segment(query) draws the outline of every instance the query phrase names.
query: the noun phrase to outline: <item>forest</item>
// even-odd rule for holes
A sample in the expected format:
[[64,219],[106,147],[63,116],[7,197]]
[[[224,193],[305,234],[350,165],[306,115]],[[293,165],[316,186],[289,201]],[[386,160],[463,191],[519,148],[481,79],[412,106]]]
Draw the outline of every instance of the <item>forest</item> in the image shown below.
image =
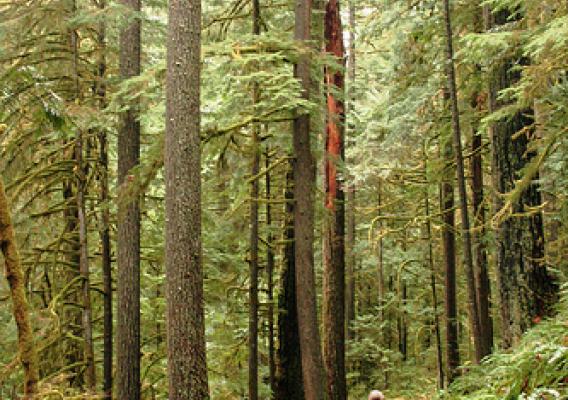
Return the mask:
[[0,261],[4,272],[0,280],[0,399],[339,400],[367,399],[371,390],[379,390],[387,400],[539,400],[568,399],[568,1],[558,0],[0,0]]

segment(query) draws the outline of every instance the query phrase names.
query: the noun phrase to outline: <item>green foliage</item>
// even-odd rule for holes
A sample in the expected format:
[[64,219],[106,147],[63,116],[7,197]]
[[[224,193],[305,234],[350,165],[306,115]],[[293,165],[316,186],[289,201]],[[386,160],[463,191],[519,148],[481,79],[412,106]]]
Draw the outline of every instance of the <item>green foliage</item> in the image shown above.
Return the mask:
[[[75,135],[80,130],[91,148],[86,156],[88,193],[89,238],[96,355],[102,353],[102,308],[99,234],[102,210],[110,210],[113,252],[117,202],[136,196],[142,196],[142,239],[141,292],[143,396],[167,398],[164,278],[164,195],[163,158],[166,64],[165,59],[166,1],[146,1],[140,15],[128,12],[115,0],[102,9],[93,1],[77,0],[75,12],[69,0],[48,0],[31,4],[12,1],[0,4],[0,174],[5,178],[14,211],[42,363],[43,389],[66,396],[78,396],[82,389],[69,383],[69,360],[60,357],[81,341],[80,333],[64,324],[77,309],[73,253],[78,233],[67,225],[73,207],[76,173],[73,152]],[[346,165],[340,165],[348,183],[355,184],[356,319],[353,324],[354,337],[347,346],[351,398],[364,398],[371,387],[381,388],[390,396],[414,398],[432,393],[436,385],[436,346],[434,334],[434,305],[443,324],[441,223],[437,189],[442,177],[453,176],[452,166],[439,155],[449,136],[449,115],[445,93],[443,26],[439,1],[353,0],[356,11],[356,78],[346,83],[350,89]],[[268,227],[261,216],[261,265],[265,265],[267,236],[273,233],[277,267],[282,263],[285,177],[291,146],[290,122],[298,112],[313,115],[313,149],[320,172],[322,147],[322,66],[340,64],[321,54],[315,42],[308,49],[293,42],[293,1],[262,1],[262,35],[251,35],[250,1],[203,1],[202,102],[203,245],[208,362],[212,399],[243,399],[247,393],[248,222],[252,126],[259,126],[263,153],[270,153],[273,223]],[[563,282],[566,278],[568,234],[568,26],[565,0],[488,0],[482,4],[494,11],[507,9],[520,18],[486,32],[480,29],[481,3],[452,1],[459,99],[466,149],[473,132],[482,132],[487,212],[495,194],[511,204],[523,189],[537,180],[545,197],[546,263]],[[559,316],[532,329],[513,353],[497,353],[477,368],[469,365],[471,343],[465,311],[465,285],[462,278],[458,283],[461,358],[468,372],[440,397],[471,399],[549,399],[566,397],[568,300],[561,303]],[[490,162],[490,124],[537,105],[539,138],[531,141],[530,150],[536,154],[510,193],[495,193],[491,185]],[[143,135],[141,167],[130,172],[135,180],[129,193],[116,188],[116,137],[118,114],[138,101]],[[132,18],[143,20],[143,74],[122,82],[118,69],[118,32]],[[9,313],[7,285],[0,282],[0,386],[18,387],[22,373],[14,367],[16,332]],[[485,95],[492,68],[513,54],[528,61],[514,67],[521,79],[498,95],[513,103],[492,114],[474,102]],[[293,76],[293,61],[306,52],[313,58],[313,99],[305,101]],[[109,144],[111,198],[105,203],[99,197],[101,172],[97,134],[106,132]],[[267,280],[263,269],[261,280],[261,377],[267,377]],[[318,171],[316,197],[316,274],[321,279],[322,177]],[[488,224],[484,242],[494,265],[493,227]],[[69,36],[74,29],[80,39],[75,60]],[[433,268],[439,304],[433,305],[430,283]],[[509,216],[507,208],[490,211],[494,222]],[[101,22],[107,27],[105,48],[97,41]],[[407,331],[406,361],[399,346],[404,327]],[[379,265],[383,273],[384,297],[379,299]],[[269,386],[263,378],[260,398],[268,398]],[[261,96],[253,105],[251,93],[256,85]],[[101,59],[107,64],[104,77],[98,76]],[[106,93],[104,100],[95,92],[103,83]],[[493,293],[497,293],[495,271],[491,272]],[[427,238],[426,223],[431,223],[432,237]]]
[[489,399],[502,400],[525,399],[565,399],[568,395],[568,292],[565,286],[563,300],[558,307],[558,314],[555,318],[543,321],[524,335],[522,340],[511,352],[498,352],[484,360],[480,366],[469,366],[464,369],[466,373],[453,384],[447,392],[439,394],[438,398],[449,399],[468,399],[472,400]]

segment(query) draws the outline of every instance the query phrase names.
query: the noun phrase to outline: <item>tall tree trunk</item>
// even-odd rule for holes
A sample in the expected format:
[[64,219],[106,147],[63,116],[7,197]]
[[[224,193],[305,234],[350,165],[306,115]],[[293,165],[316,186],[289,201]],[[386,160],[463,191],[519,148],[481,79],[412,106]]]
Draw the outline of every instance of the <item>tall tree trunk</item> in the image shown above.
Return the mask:
[[[258,211],[259,183],[258,175],[260,166],[260,151],[259,128],[259,124],[253,124],[252,129],[252,159],[251,175],[253,179],[251,183],[250,221],[250,240],[249,281],[249,306],[248,369],[248,396],[250,400],[258,400],[258,310],[259,306],[258,291],[258,277],[259,263],[258,259],[259,229]],[[259,0],[252,0],[252,33],[257,37],[260,33],[260,7]],[[259,102],[259,90],[257,82],[253,82],[252,99],[253,105]]]
[[[542,215],[540,211],[529,211],[541,206],[541,195],[538,183],[532,182],[515,200],[510,211],[516,215],[501,222],[496,231],[497,255],[497,262],[502,330],[502,347],[507,348],[520,339],[522,333],[532,325],[534,318],[550,314],[558,292],[558,286],[543,262],[544,252],[544,241]],[[532,128],[534,120],[532,108],[517,113],[511,117],[498,121],[491,126],[493,187],[495,191],[494,200],[495,211],[500,211],[504,204],[501,195],[511,191],[522,175],[524,167],[531,161],[535,154],[527,149],[534,133]],[[520,54],[509,57],[494,67],[491,73],[489,97],[489,108],[492,113],[509,104],[498,99],[499,92],[514,85],[520,78],[520,73],[515,66],[527,63]],[[507,10],[503,10],[494,15],[487,15],[487,25],[491,26],[493,17],[496,26],[507,24],[511,15]]]
[[[322,400],[325,396],[324,373],[317,314],[316,293],[313,246],[314,238],[314,203],[315,165],[311,150],[310,129],[310,115],[297,113],[293,126],[293,144],[295,157],[294,170],[295,186],[294,190],[296,203],[294,211],[296,278],[296,287],[298,318],[300,337],[304,391],[306,400]],[[306,45],[311,38],[310,32],[312,1],[297,0],[295,8],[295,30],[294,37],[301,45]],[[310,70],[311,62],[309,54],[305,53],[300,55],[294,70],[295,77],[299,79],[302,87],[302,96],[305,100],[310,98]]]
[[24,400],[32,399],[37,392],[39,376],[36,349],[33,338],[33,332],[31,324],[29,306],[26,297],[24,283],[24,276],[16,243],[15,236],[10,213],[8,201],[5,191],[2,178],[0,176],[0,249],[4,257],[5,269],[5,274],[9,284],[13,307],[13,312],[18,334],[18,346],[19,360],[24,369]]
[[269,361],[269,381],[271,392],[271,398],[274,398],[276,390],[276,383],[275,379],[276,373],[275,350],[274,335],[274,287],[273,278],[275,261],[274,252],[274,240],[272,228],[272,211],[270,201],[272,200],[271,185],[271,177],[269,169],[270,165],[270,150],[267,145],[265,156],[265,166],[267,171],[265,175],[265,182],[266,206],[265,210],[266,216],[266,224],[268,232],[267,237],[267,256],[266,266],[267,284],[268,316],[267,320],[268,326],[268,339]]
[[444,261],[445,277],[445,298],[446,354],[447,382],[448,386],[457,376],[457,369],[460,363],[458,332],[456,285],[456,260],[454,194],[453,179],[448,177],[452,175],[446,173],[453,160],[452,148],[450,142],[442,143],[442,156],[446,166],[443,175],[447,177],[442,181],[440,188],[440,205],[442,217],[442,240]]
[[[109,184],[109,170],[107,130],[101,129],[98,134],[99,148],[99,172],[100,188],[99,201],[102,206],[100,238],[102,253],[102,260],[103,290],[104,294],[103,301],[103,392],[107,400],[112,398],[113,367],[113,320],[112,297],[112,268],[110,235]],[[99,58],[97,68],[97,81],[95,87],[96,94],[98,98],[99,108],[102,112],[106,106],[106,84],[105,80],[106,70],[106,21],[100,21],[98,33]],[[106,9],[106,1],[102,0],[98,3],[101,11]]]
[[75,145],[75,153],[77,181],[77,193],[76,198],[78,214],[79,228],[80,262],[82,317],[83,357],[85,364],[85,383],[88,390],[92,391],[96,391],[96,374],[93,344],[92,314],[90,292],[90,275],[88,255],[87,226],[85,199],[86,191],[86,167],[83,160],[83,133],[78,131]]
[[167,326],[169,389],[169,400],[200,400],[209,399],[206,358],[201,233],[201,169],[200,136],[201,2],[197,0],[171,0],[169,4],[167,46],[166,117],[165,166],[166,190],[166,276]]
[[275,400],[284,400],[293,399],[304,400],[302,365],[296,295],[295,248],[294,240],[295,236],[294,227],[294,217],[295,213],[293,185],[294,181],[292,169],[286,175],[284,231],[284,243],[283,266],[280,280],[281,288],[278,299],[278,329],[279,343],[277,355],[278,359],[277,366],[277,389],[275,395]]
[[[86,218],[86,210],[85,199],[87,188],[87,166],[83,160],[84,136],[82,131],[78,126],[74,145],[75,177],[77,192],[75,198],[76,211],[79,235],[79,272],[81,279],[81,323],[83,343],[83,360],[85,367],[83,376],[88,391],[96,391],[96,374],[93,344],[93,335],[91,302],[90,293],[90,278],[88,252],[88,222]],[[81,92],[79,72],[79,37],[76,30],[71,30],[71,41],[73,60],[74,91],[72,100],[80,102],[81,98]],[[73,15],[77,13],[76,1],[72,1]]]
[[[486,96],[479,90],[473,93],[471,104],[473,109],[471,150],[472,148],[472,156],[470,160],[472,199],[474,218],[473,224],[475,229],[473,235],[474,265],[479,318],[482,341],[482,350],[484,355],[491,354],[493,346],[493,326],[490,307],[491,290],[489,281],[487,251],[485,243],[485,214],[483,180],[483,153],[482,136],[479,130],[480,115],[486,103]],[[483,7],[476,7],[474,15],[474,31],[479,33],[483,31],[482,17],[483,13]],[[481,66],[476,66],[477,73],[481,73]]]
[[[345,215],[343,181],[338,171],[339,165],[343,164],[344,150],[345,115],[342,94],[344,90],[344,80],[343,71],[333,66],[327,66],[325,71],[327,107],[325,162],[326,197],[324,206],[327,210],[326,221],[323,285],[324,360],[327,374],[327,392],[329,400],[346,400],[347,390],[345,370],[345,252],[344,229]],[[338,0],[329,0],[326,5],[324,38],[325,37],[325,51],[336,58],[337,62],[342,63],[344,55],[343,35]]]
[[[118,268],[117,291],[118,314],[117,327],[117,398],[122,399],[136,400],[140,398],[140,204],[138,198],[119,200],[118,215],[117,258]],[[121,125],[118,136],[118,184],[121,191],[125,191],[126,187],[133,181],[132,168],[139,166],[140,148],[140,128],[138,104],[130,104],[128,110],[121,115]],[[141,24],[137,17],[132,23],[120,32],[120,73],[122,78],[126,79],[139,75],[141,68]],[[130,11],[139,12],[141,8],[140,0],[122,0],[124,5]]]
[[[355,268],[356,260],[355,253],[356,231],[356,219],[355,215],[356,193],[355,185],[351,182],[354,177],[349,177],[350,182],[347,187],[346,216],[346,233],[345,237],[346,245],[346,266],[347,270],[346,297],[346,312],[347,335],[348,339],[353,339],[354,336],[352,328],[352,324],[355,319],[356,312],[355,307],[355,291],[356,285]],[[350,145],[354,144],[355,124],[354,125],[355,75],[356,70],[355,67],[356,58],[355,51],[355,9],[354,2],[349,0],[349,44],[347,66],[348,77],[347,112],[346,121],[348,121],[345,128],[348,133],[346,136],[351,143]],[[348,159],[347,163],[352,164],[353,160]]]
[[428,250],[428,259],[430,270],[431,270],[430,279],[434,317],[437,361],[438,383],[438,388],[441,389],[444,387],[443,355],[442,353],[441,338],[438,310],[438,301],[436,285],[436,280],[435,265],[433,255],[433,250],[431,228],[431,224],[429,214],[429,208],[428,199],[426,199],[427,224]]
[[[444,385],[443,354],[442,353],[441,337],[438,310],[438,298],[436,284],[436,272],[434,258],[433,243],[432,226],[430,212],[430,202],[428,188],[427,184],[425,191],[425,201],[426,233],[426,239],[428,243],[428,263],[430,271],[430,280],[434,318],[435,337],[436,343],[438,382],[438,389],[443,389]],[[426,178],[428,169],[426,148],[424,142],[423,146],[424,162],[424,175]]]
[[463,246],[464,267],[466,276],[468,312],[475,351],[475,362],[479,363],[481,359],[485,356],[482,342],[481,325],[478,311],[477,290],[476,292],[470,227],[468,209],[463,156],[461,138],[460,121],[454,65],[453,44],[449,0],[444,0],[444,14],[446,33],[446,71],[450,96],[450,101],[452,117],[452,123],[453,141],[460,206],[462,224],[461,228],[462,232]]
[[[78,233],[78,213],[76,205],[74,179],[67,179],[63,185],[63,196],[65,203],[65,207],[64,216],[66,221],[65,228],[65,233],[69,235],[68,261],[72,267],[65,271],[65,279],[70,282],[79,282],[80,251]],[[65,356],[62,362],[61,368],[70,366],[69,386],[79,389],[82,385],[81,363],[82,357],[82,353],[80,345],[76,340],[67,340],[62,352]],[[83,334],[80,329],[81,325],[81,313],[76,310],[76,307],[66,307],[63,311],[64,317],[63,317],[66,335],[73,337],[79,337]],[[75,283],[73,283],[69,289],[65,300],[70,304],[79,304],[80,300],[78,296],[79,291]],[[75,156],[73,153],[73,160]]]
[[[473,125],[471,150],[472,148],[472,156],[470,161],[472,194],[472,202],[474,213],[474,227],[476,231],[474,235],[475,271],[475,276],[477,295],[477,304],[481,327],[482,345],[483,354],[487,355],[491,353],[493,346],[493,326],[490,311],[490,304],[491,292],[488,271],[488,267],[487,252],[485,244],[485,212],[483,186],[482,150],[483,150],[481,133],[477,131],[478,125],[476,116],[476,120]],[[477,102],[482,100],[476,95],[476,106],[478,109],[481,105]]]

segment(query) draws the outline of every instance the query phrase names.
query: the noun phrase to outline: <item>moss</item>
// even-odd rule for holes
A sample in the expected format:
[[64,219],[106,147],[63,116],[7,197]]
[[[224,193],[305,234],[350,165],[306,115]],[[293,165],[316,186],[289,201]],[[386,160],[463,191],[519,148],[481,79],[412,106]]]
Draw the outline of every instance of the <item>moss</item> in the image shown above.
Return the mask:
[[24,369],[25,377],[24,388],[25,398],[31,398],[37,391],[37,386],[39,377],[37,365],[37,360],[29,314],[29,309],[25,293],[23,274],[15,240],[14,230],[11,221],[8,203],[3,184],[0,178],[0,248],[4,256],[6,276],[9,283],[13,305],[13,311],[18,331],[18,348],[20,361]]

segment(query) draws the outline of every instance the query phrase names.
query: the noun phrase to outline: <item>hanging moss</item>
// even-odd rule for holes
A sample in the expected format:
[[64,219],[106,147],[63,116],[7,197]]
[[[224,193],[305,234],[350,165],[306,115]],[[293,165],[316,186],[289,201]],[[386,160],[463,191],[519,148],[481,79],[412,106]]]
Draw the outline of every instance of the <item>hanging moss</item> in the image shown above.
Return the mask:
[[32,398],[37,389],[37,385],[39,377],[38,372],[36,351],[33,340],[33,334],[30,321],[29,313],[29,309],[24,289],[24,280],[9,211],[8,203],[3,184],[0,178],[0,247],[4,256],[6,276],[9,283],[13,305],[13,311],[18,331],[18,343],[19,357],[25,372],[24,391],[25,399]]

